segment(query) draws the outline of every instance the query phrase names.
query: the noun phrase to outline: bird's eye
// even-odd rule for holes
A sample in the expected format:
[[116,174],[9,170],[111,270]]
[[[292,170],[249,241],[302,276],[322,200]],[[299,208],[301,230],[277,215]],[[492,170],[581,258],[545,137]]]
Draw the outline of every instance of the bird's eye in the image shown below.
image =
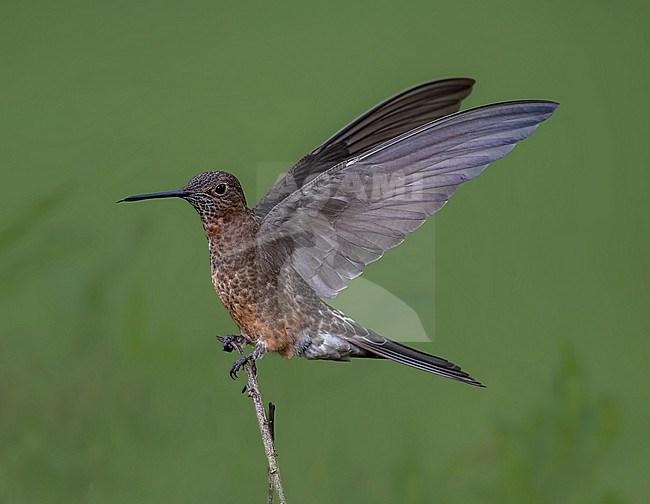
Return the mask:
[[216,194],[221,195],[225,194],[225,193],[227,189],[227,185],[225,183],[221,183],[217,185],[215,189]]

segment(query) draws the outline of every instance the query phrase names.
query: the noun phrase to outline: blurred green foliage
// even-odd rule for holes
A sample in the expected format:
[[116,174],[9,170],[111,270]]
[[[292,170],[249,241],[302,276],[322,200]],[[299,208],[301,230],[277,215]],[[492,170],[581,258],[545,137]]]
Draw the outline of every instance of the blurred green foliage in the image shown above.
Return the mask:
[[[459,455],[436,478],[439,482],[439,491],[450,500],[508,503],[583,502],[624,502],[609,492],[603,495],[602,490],[595,490],[602,475],[602,465],[617,435],[620,421],[615,402],[610,398],[596,395],[587,384],[574,349],[565,347],[561,362],[554,374],[552,388],[545,401],[541,401],[520,420],[497,425],[492,438],[485,446]],[[449,489],[448,481],[457,481],[466,472],[481,475],[477,482],[462,489]]]
[[[287,2],[20,2],[4,1],[0,23],[0,362],[0,503],[256,502],[265,496],[266,469],[251,405],[226,375],[234,357],[220,351],[213,337],[235,329],[212,291],[203,231],[192,209],[179,200],[118,207],[113,202],[127,194],[175,188],[203,169],[225,169],[238,174],[251,203],[268,187],[267,166],[287,166],[373,104],[415,83],[446,76],[473,76],[479,83],[465,106],[518,98],[551,98],[563,103],[557,114],[517,149],[459,192],[440,214],[366,271],[363,277],[397,296],[416,312],[432,342],[416,345],[457,362],[489,386],[481,391],[383,362],[326,363],[266,357],[259,366],[264,396],[278,405],[276,434],[286,491],[292,502],[646,502],[650,409],[647,399],[650,207],[646,148],[648,5],[642,2],[386,2],[334,2],[317,6]],[[352,285],[340,305],[377,331],[408,340],[390,310],[371,315],[365,288]]]
[[554,375],[554,390],[546,402],[546,409],[534,410],[521,426],[504,426],[498,431],[497,440],[498,451],[501,461],[501,471],[502,488],[498,489],[498,502],[559,502],[565,499],[577,501],[594,499],[592,490],[599,475],[597,471],[617,434],[618,421],[615,403],[605,398],[599,397],[592,399],[582,379],[575,353],[569,350],[564,357],[563,367]]

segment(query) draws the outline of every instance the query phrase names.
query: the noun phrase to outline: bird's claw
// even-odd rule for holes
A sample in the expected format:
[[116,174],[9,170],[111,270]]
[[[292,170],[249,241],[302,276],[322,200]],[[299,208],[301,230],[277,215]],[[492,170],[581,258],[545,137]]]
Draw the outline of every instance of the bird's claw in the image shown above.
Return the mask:
[[245,345],[246,341],[241,335],[231,334],[224,336],[215,336],[222,345],[224,351],[229,353],[236,349],[240,353],[243,346]]
[[254,375],[257,375],[257,369],[255,361],[256,357],[254,353],[252,353],[243,356],[236,360],[231,369],[229,373],[231,378],[236,381],[237,377],[237,374],[242,367],[247,363],[251,364]]

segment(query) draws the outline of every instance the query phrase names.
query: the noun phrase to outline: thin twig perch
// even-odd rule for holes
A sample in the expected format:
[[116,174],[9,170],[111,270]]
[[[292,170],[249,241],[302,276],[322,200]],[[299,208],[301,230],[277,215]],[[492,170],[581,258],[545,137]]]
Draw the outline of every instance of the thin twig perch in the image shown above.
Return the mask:
[[[274,444],[275,442],[275,433],[274,429],[275,425],[275,405],[271,402],[269,402],[268,407],[268,424],[271,437]],[[268,485],[267,504],[272,504],[274,495],[274,479],[270,471],[270,467],[269,466],[268,475]]]
[[275,450],[273,436],[270,429],[261,395],[255,373],[251,364],[247,362],[243,367],[248,379],[248,383],[247,388],[249,397],[252,399],[255,409],[265,453],[268,461],[268,470],[270,486],[268,502],[272,502],[272,490],[274,486],[279,498],[280,504],[286,504],[279,468],[277,460],[277,455]]
[[[277,492],[280,504],[286,504],[274,443],[275,404],[269,402],[269,419],[267,419],[254,365],[250,361],[246,361],[243,367],[247,377],[248,382],[245,389],[252,400],[254,405],[259,426],[264,449],[268,464],[268,485],[267,503],[272,504],[274,492],[274,489]],[[224,345],[224,349],[232,350],[232,348],[236,349],[239,354],[243,354],[242,347],[231,339],[226,347],[226,337],[217,336],[217,339]]]

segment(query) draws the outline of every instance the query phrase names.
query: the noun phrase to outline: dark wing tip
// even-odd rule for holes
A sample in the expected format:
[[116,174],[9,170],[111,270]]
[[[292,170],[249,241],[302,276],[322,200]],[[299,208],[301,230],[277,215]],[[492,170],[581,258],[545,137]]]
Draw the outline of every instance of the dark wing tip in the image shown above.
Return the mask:
[[552,110],[556,110],[560,105],[560,102],[553,100],[534,100],[533,102],[545,105],[552,109]]
[[472,78],[466,77],[457,77],[453,78],[445,79],[445,81],[462,83],[463,84],[468,87],[472,87],[476,84],[476,80]]
[[532,99],[534,100],[515,100],[507,102],[497,103],[490,105],[498,105],[511,103],[512,104],[519,104],[526,105],[526,104],[539,106],[543,108],[547,108],[553,111],[557,109],[560,105],[559,101],[550,100],[538,100]]

